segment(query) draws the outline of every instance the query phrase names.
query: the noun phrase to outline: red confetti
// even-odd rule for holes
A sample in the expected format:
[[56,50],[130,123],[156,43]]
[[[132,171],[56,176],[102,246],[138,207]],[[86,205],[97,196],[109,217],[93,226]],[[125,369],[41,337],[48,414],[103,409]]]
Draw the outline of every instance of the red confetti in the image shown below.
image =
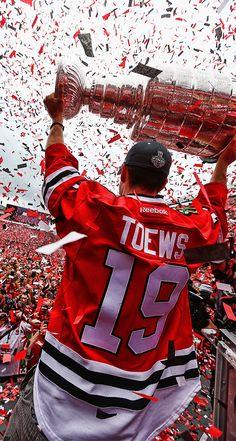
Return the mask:
[[119,64],[119,67],[125,68],[126,61],[127,57],[125,57],[121,60],[123,61]]
[[16,56],[16,52],[14,49],[9,56],[9,58],[17,57]]
[[23,350],[21,351],[16,353],[14,357],[15,362],[16,361],[20,360],[24,360],[26,358],[27,350]]
[[11,212],[14,212],[15,210],[15,208],[13,207],[11,207],[4,210],[5,213]]
[[104,28],[103,27],[104,32],[107,37],[109,37],[109,35],[108,31]]
[[223,433],[222,431],[214,426],[211,426],[211,427],[207,429],[207,433],[214,437],[215,438],[219,438]]
[[236,321],[236,317],[231,306],[223,302],[223,306],[225,311],[228,318],[229,319],[233,321]]
[[10,348],[10,344],[2,344],[1,346],[1,350],[5,350],[3,349],[9,350]]
[[159,400],[159,398],[155,397],[140,393],[136,392],[133,391],[134,394],[138,395],[143,398],[147,399],[151,401],[158,402]]
[[11,310],[10,311],[10,319],[12,323],[16,322],[16,320],[14,312]]
[[0,22],[0,28],[1,28],[5,25],[6,19],[5,17],[2,17],[2,20]]
[[195,396],[193,400],[194,402],[200,406],[203,406],[201,407],[208,405],[208,400],[200,397],[199,396]]
[[20,0],[23,2],[31,6],[33,5],[33,0]]
[[102,17],[104,21],[105,20],[106,20],[110,17],[111,13],[112,12],[110,12],[106,14]]
[[45,159],[42,159],[40,163],[41,170],[41,174],[43,174],[45,170]]
[[38,18],[37,14],[32,24],[32,29],[34,27],[38,19]]
[[226,28],[225,27],[223,20],[220,18],[220,22],[222,26],[222,29]]
[[44,43],[40,48],[38,53],[40,56],[43,52],[44,48]]
[[75,33],[73,36],[74,39],[76,39],[80,33],[80,30],[79,30],[76,32]]
[[118,134],[116,135],[109,140],[108,143],[109,144],[110,144],[120,139],[122,137],[120,136],[122,135]]
[[35,211],[28,209],[26,213],[28,215],[26,216],[33,217],[38,217],[39,215],[38,211]]

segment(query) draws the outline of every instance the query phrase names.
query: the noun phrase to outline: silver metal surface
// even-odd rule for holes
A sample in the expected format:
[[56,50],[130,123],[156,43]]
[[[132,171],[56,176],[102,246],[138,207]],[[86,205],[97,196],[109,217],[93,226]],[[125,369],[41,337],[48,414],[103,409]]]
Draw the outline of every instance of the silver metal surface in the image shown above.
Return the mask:
[[56,87],[60,83],[64,83],[65,97],[65,110],[64,115],[67,120],[77,114],[83,105],[87,105],[91,112],[99,115],[104,118],[113,118],[115,123],[123,124],[132,129],[131,137],[135,142],[151,138],[162,143],[168,148],[199,156],[203,158],[213,158],[218,156],[232,138],[235,132],[236,120],[236,98],[233,94],[232,84],[230,79],[220,74],[210,74],[206,72],[191,71],[181,68],[175,69],[168,67],[157,77],[149,81],[145,89],[141,84],[136,87],[129,84],[124,84],[120,86],[113,84],[94,84],[90,87],[86,87],[78,66],[70,64],[60,64],[57,74]]

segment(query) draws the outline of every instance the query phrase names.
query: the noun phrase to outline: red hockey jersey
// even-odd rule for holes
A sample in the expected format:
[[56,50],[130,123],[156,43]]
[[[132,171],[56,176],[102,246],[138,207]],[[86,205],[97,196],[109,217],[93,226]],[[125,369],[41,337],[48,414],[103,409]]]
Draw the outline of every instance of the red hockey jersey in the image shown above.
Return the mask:
[[161,197],[149,197],[141,195],[116,196],[98,183],[79,176],[77,161],[63,144],[49,146],[46,153],[46,174],[43,189],[44,201],[52,215],[57,218],[57,230],[60,238],[75,230],[86,235],[82,240],[65,245],[66,259],[62,282],[57,295],[40,361],[36,373],[34,389],[34,401],[37,419],[46,437],[51,441],[93,440],[148,441],[173,422],[188,404],[200,387],[196,358],[192,338],[192,329],[189,309],[187,284],[190,270],[185,263],[184,249],[214,244],[221,235],[226,236],[227,226],[224,209],[227,195],[226,187],[222,184],[209,184],[205,186],[209,201],[201,192],[193,203],[188,216],[167,206]]

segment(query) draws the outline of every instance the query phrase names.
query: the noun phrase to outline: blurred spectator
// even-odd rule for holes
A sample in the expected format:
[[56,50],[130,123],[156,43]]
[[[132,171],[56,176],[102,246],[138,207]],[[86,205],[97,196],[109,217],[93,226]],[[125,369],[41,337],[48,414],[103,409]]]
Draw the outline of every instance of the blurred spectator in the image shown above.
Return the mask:
[[19,375],[20,371],[20,360],[15,360],[15,355],[23,349],[25,344],[27,335],[31,334],[31,327],[22,317],[22,315],[19,311],[15,316],[15,322],[10,322],[8,317],[6,313],[1,313],[0,318],[0,377],[9,377],[15,375]]
[[233,288],[236,293],[236,262],[235,258],[232,258],[225,261],[218,263],[212,263],[212,272],[217,282],[218,281],[223,283],[230,284]]

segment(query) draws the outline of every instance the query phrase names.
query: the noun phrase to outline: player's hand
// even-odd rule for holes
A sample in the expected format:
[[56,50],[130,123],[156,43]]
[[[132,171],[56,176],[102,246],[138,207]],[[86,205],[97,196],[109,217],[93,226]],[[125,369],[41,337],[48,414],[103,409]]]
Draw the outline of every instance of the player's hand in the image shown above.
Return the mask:
[[44,100],[44,104],[47,111],[52,120],[58,122],[63,122],[64,102],[64,88],[63,84],[59,84],[57,90],[56,88],[55,92],[47,96]]
[[219,162],[223,164],[228,166],[236,160],[236,133],[230,142],[229,142],[227,146],[219,157],[217,162]]

